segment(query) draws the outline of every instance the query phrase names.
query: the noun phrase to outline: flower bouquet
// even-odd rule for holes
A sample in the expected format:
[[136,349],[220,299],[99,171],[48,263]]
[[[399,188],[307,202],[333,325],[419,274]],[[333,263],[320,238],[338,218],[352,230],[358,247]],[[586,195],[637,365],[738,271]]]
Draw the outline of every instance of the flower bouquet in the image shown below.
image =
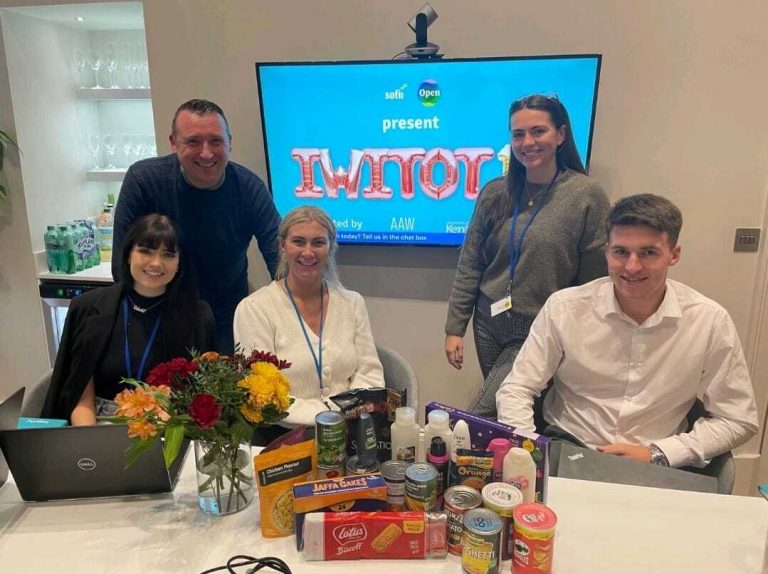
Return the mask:
[[230,356],[209,352],[198,355],[193,350],[190,360],[181,357],[158,365],[149,372],[145,382],[129,379],[125,380],[134,388],[124,390],[116,396],[117,411],[111,420],[128,424],[128,436],[135,439],[128,452],[129,465],[160,437],[164,437],[164,457],[167,468],[177,458],[185,436],[195,440],[196,465],[198,476],[198,499],[202,511],[214,514],[226,514],[243,509],[253,498],[253,468],[250,452],[250,441],[255,425],[274,423],[286,417],[292,400],[289,395],[289,382],[281,371],[291,365],[272,354],[254,351],[247,357],[240,353]]

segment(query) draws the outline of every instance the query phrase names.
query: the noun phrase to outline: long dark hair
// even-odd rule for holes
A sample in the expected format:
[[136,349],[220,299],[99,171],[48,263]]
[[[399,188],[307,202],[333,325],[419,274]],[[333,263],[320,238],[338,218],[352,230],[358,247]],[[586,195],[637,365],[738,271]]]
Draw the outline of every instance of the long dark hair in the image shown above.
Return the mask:
[[121,275],[125,292],[134,287],[134,280],[130,270],[129,258],[134,247],[138,246],[153,249],[163,248],[178,254],[179,260],[178,270],[172,281],[167,285],[165,304],[161,326],[161,336],[165,343],[165,348],[175,356],[185,356],[187,349],[204,340],[204,334],[200,332],[199,307],[199,298],[195,271],[182,232],[173,220],[164,215],[154,213],[142,217],[134,223],[127,233],[121,255]]
[[[564,129],[564,140],[556,150],[557,171],[563,171],[567,169],[587,174],[578,152],[573,135],[570,119],[566,109],[557,97],[536,94],[521,98],[513,102],[510,107],[508,121],[511,125],[512,115],[521,110],[528,109],[546,112],[557,130]],[[499,194],[488,206],[487,232],[491,231],[502,224],[510,215],[518,196],[525,182],[526,172],[525,166],[516,159],[513,153],[510,153],[509,168],[506,177],[506,193]]]

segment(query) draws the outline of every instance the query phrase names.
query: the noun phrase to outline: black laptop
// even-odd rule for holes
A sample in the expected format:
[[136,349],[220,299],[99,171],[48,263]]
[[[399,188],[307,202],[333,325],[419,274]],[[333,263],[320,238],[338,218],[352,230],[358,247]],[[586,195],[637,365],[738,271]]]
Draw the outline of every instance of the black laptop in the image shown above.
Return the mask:
[[[4,402],[0,403],[0,429],[12,429],[17,426],[22,406],[25,391],[25,387],[22,387],[8,398]],[[8,476],[9,470],[7,463],[1,451],[0,452],[0,487],[6,482]]]
[[[165,468],[161,440],[157,441],[130,466],[126,468],[126,450],[131,444],[126,425],[105,425],[90,426],[14,429],[0,424],[0,446],[21,497],[27,501],[40,501],[162,493],[174,490],[189,442],[186,438],[179,455],[169,469]],[[2,405],[16,398],[16,394]]]
[[629,459],[577,446],[561,441],[553,441],[551,449],[550,475],[560,477],[602,482],[712,493],[718,493],[718,486],[716,478],[676,469],[669,468]]

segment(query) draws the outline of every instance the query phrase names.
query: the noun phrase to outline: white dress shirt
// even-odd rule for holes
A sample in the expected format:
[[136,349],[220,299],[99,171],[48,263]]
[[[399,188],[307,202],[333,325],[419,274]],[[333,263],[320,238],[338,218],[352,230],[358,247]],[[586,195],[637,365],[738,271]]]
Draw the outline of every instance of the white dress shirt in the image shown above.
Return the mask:
[[[364,300],[359,293],[342,288],[329,288],[329,301],[323,328],[322,355],[322,386],[320,382],[314,361],[296,312],[281,282],[274,281],[241,301],[236,310],[234,320],[234,338],[247,356],[253,349],[271,352],[293,364],[285,372],[291,384],[291,394],[295,399],[283,424],[313,426],[316,414],[327,410],[333,403],[327,398],[351,389],[384,387],[383,370],[376,351]],[[305,328],[315,353],[319,358],[319,337],[305,324]]]
[[[759,429],[753,388],[735,327],[725,308],[681,283],[667,279],[665,297],[657,311],[641,325],[622,312],[614,294],[612,279],[606,277],[552,294],[538,315],[510,373],[497,394],[498,421],[533,431],[532,403],[554,375],[554,384],[544,400],[544,419],[577,437],[592,448],[612,443],[655,444],[665,453],[672,467],[700,464],[747,441]],[[712,416],[699,419],[688,433],[686,415],[698,397]]]

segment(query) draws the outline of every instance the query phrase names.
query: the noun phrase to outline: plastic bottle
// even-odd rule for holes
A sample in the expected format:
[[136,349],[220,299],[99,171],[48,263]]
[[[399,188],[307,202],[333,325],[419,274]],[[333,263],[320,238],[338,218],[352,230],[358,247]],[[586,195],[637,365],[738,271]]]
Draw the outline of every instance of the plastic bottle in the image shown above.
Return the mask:
[[446,446],[446,451],[450,452],[452,440],[452,432],[449,426],[449,416],[447,412],[442,410],[437,409],[429,412],[427,419],[427,424],[425,427],[425,440],[427,445],[431,445],[433,437],[440,436]]
[[83,254],[83,249],[85,248],[84,235],[83,229],[75,222],[68,224],[73,236],[76,264],[76,271],[79,272],[85,269]]
[[443,494],[447,485],[448,464],[449,458],[445,442],[440,436],[436,436],[431,439],[429,451],[427,458],[427,462],[431,463],[438,471],[437,482],[437,502],[438,508],[442,508]]
[[449,478],[448,482],[450,486],[458,484],[458,468],[455,463],[458,449],[471,449],[471,442],[468,424],[463,420],[459,420],[454,424],[450,452]]
[[511,447],[511,444],[509,440],[504,438],[493,438],[485,449],[494,454],[494,462],[493,466],[494,476],[494,481],[499,482],[503,480],[503,465],[504,459]]
[[523,504],[535,502],[536,490],[536,467],[531,455],[526,449],[515,447],[510,449],[504,458],[503,469],[503,481],[515,486],[523,493]]
[[58,234],[60,239],[61,253],[60,265],[63,272],[68,274],[72,274],[76,272],[77,268],[75,248],[75,238],[72,231],[68,225],[59,225]]
[[48,268],[51,273],[59,273],[58,240],[55,226],[48,225],[44,237],[46,256],[46,261]]
[[96,222],[95,217],[85,217],[84,224],[88,232],[88,259],[90,268],[100,265],[100,255],[98,241],[96,235]]
[[113,235],[113,217],[111,204],[107,203],[104,207],[97,220],[97,233],[100,252],[100,260],[103,262],[110,262],[112,257]]
[[419,428],[417,437],[416,462],[427,462],[427,445],[425,435],[425,428]]
[[396,409],[395,422],[391,425],[392,460],[399,460],[409,462],[415,462],[418,439],[419,427],[415,420],[415,410],[410,407],[401,407]]

